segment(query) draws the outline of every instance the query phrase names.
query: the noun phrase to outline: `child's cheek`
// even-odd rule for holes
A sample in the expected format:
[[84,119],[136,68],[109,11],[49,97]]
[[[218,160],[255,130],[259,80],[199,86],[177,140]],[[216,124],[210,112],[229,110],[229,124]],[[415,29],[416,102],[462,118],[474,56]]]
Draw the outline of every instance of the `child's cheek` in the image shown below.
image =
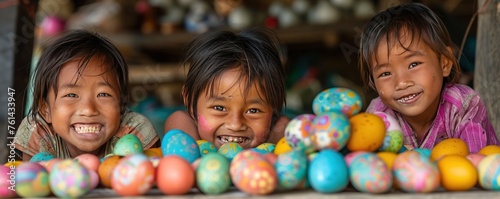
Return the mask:
[[214,132],[214,127],[211,126],[203,115],[199,114],[198,117],[198,123],[200,131],[200,133],[210,133]]

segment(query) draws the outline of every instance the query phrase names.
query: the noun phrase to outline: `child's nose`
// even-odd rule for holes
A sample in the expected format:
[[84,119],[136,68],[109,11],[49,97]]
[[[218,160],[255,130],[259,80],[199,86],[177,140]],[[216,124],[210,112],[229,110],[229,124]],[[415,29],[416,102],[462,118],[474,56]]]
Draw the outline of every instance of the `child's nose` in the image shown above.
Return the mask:
[[234,113],[230,114],[227,121],[226,122],[226,126],[229,130],[236,131],[240,131],[245,129],[244,119],[242,115],[237,113]]
[[396,76],[396,87],[395,85],[396,90],[403,90],[414,85],[413,81],[410,76],[406,73],[402,72],[403,73],[398,73]]
[[97,105],[94,100],[88,99],[82,99],[78,105],[78,115],[83,116],[94,116],[99,114],[98,110],[96,106]]

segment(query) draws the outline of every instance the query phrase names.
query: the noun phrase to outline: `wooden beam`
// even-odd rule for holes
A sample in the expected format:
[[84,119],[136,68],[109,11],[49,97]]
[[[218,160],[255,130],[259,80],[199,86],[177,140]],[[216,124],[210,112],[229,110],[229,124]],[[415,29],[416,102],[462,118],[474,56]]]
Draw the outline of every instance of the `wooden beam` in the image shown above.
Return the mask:
[[0,136],[0,164],[9,161],[12,157],[13,150],[10,146],[13,141],[13,136],[24,116],[24,112],[27,86],[29,80],[34,38],[34,21],[38,0],[31,0],[27,1],[17,0],[0,0],[0,24],[2,24],[0,30],[0,58],[1,62],[0,67]]
[[497,135],[497,137],[500,137],[500,61],[500,33],[500,0],[479,0],[478,5],[479,13],[478,17],[477,36],[476,55],[474,85],[475,90],[478,92],[484,101],[488,114],[489,118],[493,125]]

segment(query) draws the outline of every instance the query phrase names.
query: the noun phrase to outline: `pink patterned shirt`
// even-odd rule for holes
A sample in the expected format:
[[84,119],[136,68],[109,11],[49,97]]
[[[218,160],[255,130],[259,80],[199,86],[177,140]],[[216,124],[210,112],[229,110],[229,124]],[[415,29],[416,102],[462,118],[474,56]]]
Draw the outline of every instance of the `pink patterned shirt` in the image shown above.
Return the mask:
[[467,86],[458,84],[448,85],[444,87],[441,100],[436,117],[432,125],[420,143],[417,143],[417,139],[415,133],[404,119],[400,113],[394,111],[385,105],[379,97],[372,100],[366,112],[374,112],[379,111],[387,113],[396,118],[402,128],[402,132],[404,137],[404,146],[410,150],[414,148],[425,148],[432,149],[436,144],[445,139],[450,138],[459,138],[465,141],[469,147],[470,153],[476,153],[482,148],[487,145],[500,145],[494,130],[488,118],[485,106],[479,95],[471,88]]

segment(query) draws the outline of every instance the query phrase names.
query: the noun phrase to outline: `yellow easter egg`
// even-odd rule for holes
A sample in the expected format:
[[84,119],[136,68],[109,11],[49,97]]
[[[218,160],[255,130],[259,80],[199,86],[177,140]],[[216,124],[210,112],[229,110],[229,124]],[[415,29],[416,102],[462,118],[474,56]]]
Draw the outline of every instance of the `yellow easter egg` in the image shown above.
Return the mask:
[[444,156],[449,155],[456,155],[465,156],[469,155],[469,149],[466,143],[462,140],[458,138],[449,138],[442,141],[435,145],[431,152],[430,156],[431,160],[435,161]]
[[380,148],[382,145],[385,137],[386,129],[384,121],[378,116],[374,114],[370,113],[359,113],[349,118],[351,129],[351,134],[346,146],[349,151],[364,151],[373,152]]
[[397,155],[396,153],[383,151],[376,153],[376,154],[379,158],[383,160],[383,161],[387,166],[389,170],[392,170],[392,166],[394,162],[395,158],[396,160]]
[[441,176],[441,185],[445,190],[450,191],[466,191],[471,189],[477,184],[478,180],[478,173],[476,168],[466,157],[459,155],[446,155],[441,158],[437,161],[437,165]]
[[500,146],[494,145],[488,145],[484,147],[480,149],[481,150],[477,153],[480,154],[487,156],[493,154],[500,154]]
[[285,137],[282,137],[277,143],[275,147],[274,152],[275,155],[279,155],[281,154],[292,150],[292,148],[287,142]]

